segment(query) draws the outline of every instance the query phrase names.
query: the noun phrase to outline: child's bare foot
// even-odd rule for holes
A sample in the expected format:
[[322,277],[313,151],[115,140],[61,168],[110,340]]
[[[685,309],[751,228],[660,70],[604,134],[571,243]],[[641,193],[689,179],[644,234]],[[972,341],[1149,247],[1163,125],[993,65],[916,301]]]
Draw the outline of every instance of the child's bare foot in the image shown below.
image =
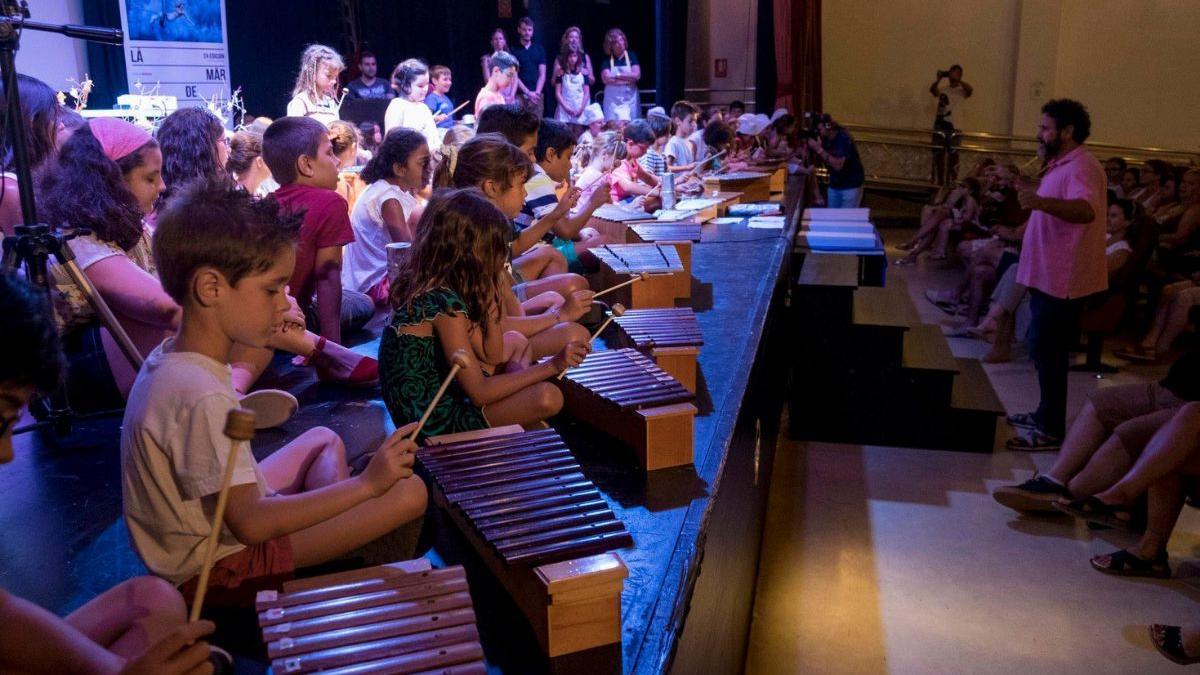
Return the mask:
[[305,360],[307,364],[315,366],[320,380],[324,382],[333,382],[356,386],[372,386],[378,382],[378,363],[376,359],[358,354],[342,345],[327,340],[321,337],[312,353]]

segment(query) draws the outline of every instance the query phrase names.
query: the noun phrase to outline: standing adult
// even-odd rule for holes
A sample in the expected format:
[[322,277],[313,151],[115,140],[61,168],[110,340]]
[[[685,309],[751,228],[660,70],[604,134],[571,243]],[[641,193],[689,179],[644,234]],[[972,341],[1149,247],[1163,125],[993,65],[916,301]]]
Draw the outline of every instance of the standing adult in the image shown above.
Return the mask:
[[[576,49],[582,53],[582,59],[580,67],[580,71],[584,76],[589,87],[594,86],[596,81],[594,69],[590,57],[583,48],[583,43],[581,29],[575,25],[566,29],[560,41],[560,53],[564,54]],[[555,60],[553,74],[553,82],[557,83],[563,72],[562,64]]]
[[1029,288],[1031,316],[1029,332],[1030,354],[1038,374],[1040,401],[1036,411],[1008,416],[1009,423],[1028,432],[1008,442],[1010,450],[1057,450],[1065,433],[1069,353],[1074,340],[1075,326],[1085,297],[1107,289],[1106,240],[1106,181],[1102,165],[1083,144],[1090,134],[1090,117],[1084,105],[1071,99],[1056,99],[1044,104],[1039,125],[1039,152],[1047,162],[1041,184],[1022,183],[1017,190],[1021,207],[1033,210],[1026,226],[1016,280]]
[[955,120],[961,119],[961,115],[954,117],[955,111],[960,111],[963,102],[973,94],[973,87],[962,79],[963,69],[961,65],[955,64],[945,71],[941,70],[937,71],[935,80],[929,87],[930,94],[938,100],[934,124],[933,144],[941,147],[934,151],[933,172],[933,181],[939,185],[956,178],[958,157],[955,147],[957,144]]
[[829,208],[858,208],[861,202],[865,173],[857,148],[850,134],[833,120],[828,114],[824,114],[818,123],[819,139],[809,139],[809,148],[828,166],[829,182],[827,202]]
[[628,121],[640,118],[640,100],[637,84],[640,79],[641,72],[636,55],[628,49],[627,38],[620,28],[612,28],[606,34],[604,44],[604,52],[607,58],[602,65],[601,80],[605,86],[602,106],[605,118],[611,120]]
[[390,99],[395,95],[389,83],[385,80],[377,77],[378,68],[376,56],[371,52],[365,51],[361,54],[359,63],[360,77],[353,80],[346,85],[346,99]]
[[[491,79],[491,58],[498,52],[509,52],[505,33],[501,28],[497,28],[491,33],[490,40],[491,51],[481,56],[481,66],[485,85]],[[512,78],[508,86],[500,92],[504,99],[506,104],[515,102],[517,86],[516,78]]]
[[543,94],[546,78],[547,60],[545,51],[541,45],[533,42],[534,24],[531,18],[527,16],[521,18],[518,24],[519,43],[511,52],[518,59],[517,99],[526,109],[536,113],[540,118],[543,114],[544,102]]

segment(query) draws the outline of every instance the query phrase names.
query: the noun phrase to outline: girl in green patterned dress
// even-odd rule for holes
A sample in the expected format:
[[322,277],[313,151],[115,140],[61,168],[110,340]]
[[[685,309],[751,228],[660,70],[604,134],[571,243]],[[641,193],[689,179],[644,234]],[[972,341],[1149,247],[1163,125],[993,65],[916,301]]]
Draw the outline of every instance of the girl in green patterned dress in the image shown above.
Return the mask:
[[[439,191],[429,203],[416,227],[413,244],[392,289],[393,317],[381,339],[379,355],[383,399],[397,427],[419,419],[449,371],[450,356],[462,348],[468,354],[469,366],[460,370],[423,428],[424,437],[510,424],[534,427],[561,410],[562,400],[558,387],[544,381],[581,362],[589,349],[586,341],[570,341],[551,359],[533,365],[529,343],[518,332],[505,333],[501,326],[503,284],[510,228],[504,216],[477,188]],[[487,377],[479,361],[501,364]],[[471,333],[478,333],[480,354],[472,346]]]

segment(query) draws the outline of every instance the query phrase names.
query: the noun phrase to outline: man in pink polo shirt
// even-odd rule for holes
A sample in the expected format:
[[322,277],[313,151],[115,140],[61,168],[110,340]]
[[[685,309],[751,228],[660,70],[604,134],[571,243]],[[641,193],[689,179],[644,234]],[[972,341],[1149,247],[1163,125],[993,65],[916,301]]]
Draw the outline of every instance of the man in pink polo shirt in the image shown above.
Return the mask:
[[1058,450],[1065,432],[1069,353],[1083,298],[1107,289],[1105,248],[1106,178],[1102,166],[1083,144],[1090,134],[1090,118],[1085,106],[1071,99],[1056,99],[1043,105],[1039,131],[1039,152],[1047,162],[1040,184],[1027,183],[1019,188],[1018,195],[1021,207],[1033,210],[1025,231],[1016,280],[1029,288],[1031,312],[1029,335],[1030,354],[1037,370],[1041,399],[1036,411],[1008,416],[1010,424],[1027,430],[1027,435],[1009,440],[1008,448],[1018,450]]

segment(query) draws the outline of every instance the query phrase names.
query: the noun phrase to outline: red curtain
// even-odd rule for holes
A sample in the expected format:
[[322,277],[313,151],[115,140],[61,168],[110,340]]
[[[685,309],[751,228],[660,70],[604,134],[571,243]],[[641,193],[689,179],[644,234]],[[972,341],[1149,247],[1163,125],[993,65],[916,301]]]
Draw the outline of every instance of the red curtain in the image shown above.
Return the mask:
[[776,107],[789,107],[796,114],[806,111],[820,111],[822,107],[821,52],[821,0],[773,0],[775,50],[777,82]]

